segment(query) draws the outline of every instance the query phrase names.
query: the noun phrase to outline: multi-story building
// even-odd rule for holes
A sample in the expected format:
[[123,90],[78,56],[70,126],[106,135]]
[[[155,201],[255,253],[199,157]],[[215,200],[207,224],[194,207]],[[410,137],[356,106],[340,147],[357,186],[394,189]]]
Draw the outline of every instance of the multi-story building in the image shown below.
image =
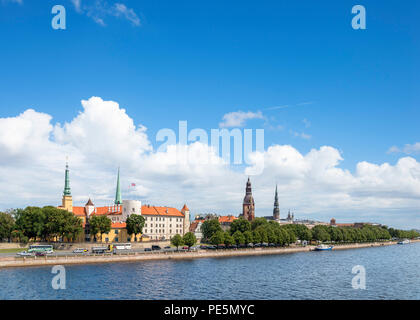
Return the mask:
[[[160,207],[148,205],[142,205],[141,201],[135,200],[122,200],[120,182],[119,169],[118,171],[116,192],[115,196],[114,205],[108,206],[96,207],[90,198],[84,206],[73,206],[73,202],[71,194],[69,172],[68,164],[66,164],[65,179],[65,186],[63,194],[62,205],[58,207],[73,213],[80,218],[81,218],[84,230],[84,236],[78,240],[90,241],[94,241],[95,237],[90,234],[89,225],[89,221],[90,217],[103,215],[108,217],[111,221],[111,232],[102,235],[102,239],[100,239],[100,235],[96,235],[96,239],[105,242],[124,242],[141,241],[146,238],[152,240],[168,240],[176,234],[183,235],[189,231],[190,221],[190,211],[185,203],[180,212],[178,209],[170,207]],[[127,218],[133,214],[142,215],[145,219],[145,223],[142,235],[131,235],[127,234],[126,225]]]

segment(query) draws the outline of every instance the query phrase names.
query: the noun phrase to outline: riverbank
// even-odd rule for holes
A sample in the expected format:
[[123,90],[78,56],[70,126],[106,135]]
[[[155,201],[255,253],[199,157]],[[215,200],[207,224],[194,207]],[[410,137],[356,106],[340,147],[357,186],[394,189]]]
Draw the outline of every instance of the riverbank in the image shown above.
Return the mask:
[[[244,256],[271,255],[283,254],[301,252],[309,252],[314,250],[314,246],[307,246],[304,247],[268,248],[242,249],[236,250],[203,250],[188,252],[163,252],[141,253],[137,252],[124,254],[112,255],[63,256],[27,257],[4,257],[0,258],[0,268],[15,267],[26,267],[34,266],[57,265],[86,264],[124,262],[146,261],[153,260],[173,260],[186,259],[209,258]],[[356,244],[345,244],[335,246],[333,250],[341,250],[362,248],[386,246],[398,244],[395,240],[390,242],[380,242]],[[419,240],[414,240],[411,242],[418,242]]]

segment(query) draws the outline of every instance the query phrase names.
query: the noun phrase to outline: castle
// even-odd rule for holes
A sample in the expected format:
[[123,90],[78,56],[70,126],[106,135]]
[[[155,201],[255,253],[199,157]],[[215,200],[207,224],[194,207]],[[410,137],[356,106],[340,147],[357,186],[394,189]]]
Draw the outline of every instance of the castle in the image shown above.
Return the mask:
[[[71,193],[69,171],[68,163],[66,163],[65,174],[65,182],[62,200],[62,205],[57,208],[71,212],[82,220],[84,232],[83,238],[77,240],[82,241],[88,241],[97,240],[89,232],[89,218],[93,216],[105,215],[111,220],[111,231],[107,234],[102,235],[101,242],[130,242],[154,240],[168,240],[177,234],[183,235],[189,231],[190,223],[190,211],[185,203],[181,210],[170,207],[142,205],[141,201],[135,200],[122,200],[120,180],[120,171],[118,170],[116,191],[114,203],[109,206],[96,207],[90,198],[84,206],[73,206],[73,201]],[[127,218],[133,214],[144,216],[145,222],[142,235],[131,235],[127,234],[126,225]]]

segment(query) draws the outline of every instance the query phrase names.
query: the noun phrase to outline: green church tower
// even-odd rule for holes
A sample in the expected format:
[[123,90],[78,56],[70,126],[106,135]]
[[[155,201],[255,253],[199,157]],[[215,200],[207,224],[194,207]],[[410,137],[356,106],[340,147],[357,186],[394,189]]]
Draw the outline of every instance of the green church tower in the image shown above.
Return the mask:
[[63,196],[71,196],[70,182],[69,175],[69,169],[68,164],[66,161],[65,178],[65,184],[63,194]]
[[120,184],[120,169],[118,168],[117,184],[116,193],[114,204],[117,205],[121,205],[122,203],[121,191]]

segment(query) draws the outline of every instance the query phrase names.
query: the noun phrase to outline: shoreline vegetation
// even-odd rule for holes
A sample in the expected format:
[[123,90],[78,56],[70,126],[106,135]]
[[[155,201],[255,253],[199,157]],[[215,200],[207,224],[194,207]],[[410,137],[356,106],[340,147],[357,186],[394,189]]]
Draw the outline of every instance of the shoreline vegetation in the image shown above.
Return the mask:
[[[211,244],[214,249],[189,250],[197,244],[198,240],[193,232],[187,232],[183,235],[177,234],[171,237],[170,242],[173,247],[187,246],[188,251],[162,252],[150,252],[152,248],[144,252],[128,252],[113,254],[106,252],[102,255],[86,254],[76,256],[67,254],[24,257],[0,257],[0,267],[38,266],[43,265],[100,263],[165,259],[184,259],[205,258],[288,253],[311,251],[315,248],[312,244],[333,244],[335,250],[388,245],[396,244],[396,239],[414,239],[420,237],[420,233],[414,230],[399,230],[378,224],[362,223],[348,225],[336,225],[334,220],[329,224],[319,224],[310,229],[307,225],[296,223],[282,224],[276,221],[258,217],[250,221],[241,217],[231,222],[228,227],[222,226],[216,217],[208,217],[201,225],[201,244]],[[28,207],[24,209],[19,209],[6,213],[0,213],[0,240],[8,239],[9,243],[14,242],[22,244],[39,241],[50,243],[71,244],[83,230],[81,220],[70,212],[52,207]],[[89,235],[95,240],[108,232],[111,220],[104,216],[103,223],[89,225]],[[127,218],[127,233],[132,234],[141,234],[144,224],[144,220],[135,222],[136,228],[129,228],[129,222]],[[102,242],[92,241],[99,246]],[[257,248],[246,248],[259,245]]]
[[[26,258],[10,257],[0,257],[0,268],[15,267],[24,267],[56,265],[89,264],[96,264],[122,262],[151,261],[152,260],[185,260],[201,258],[212,258],[235,257],[247,256],[270,255],[285,254],[301,252],[310,252],[314,251],[315,246],[310,245],[306,246],[295,246],[276,248],[257,248],[229,250],[224,249],[220,250],[181,251],[167,252],[140,253],[138,252],[114,255],[105,255],[65,256],[50,256]],[[398,241],[388,241],[384,242],[378,242],[346,244],[339,244],[334,246],[333,251],[338,250],[353,249],[396,245]],[[420,240],[412,240],[412,242],[420,242]]]

